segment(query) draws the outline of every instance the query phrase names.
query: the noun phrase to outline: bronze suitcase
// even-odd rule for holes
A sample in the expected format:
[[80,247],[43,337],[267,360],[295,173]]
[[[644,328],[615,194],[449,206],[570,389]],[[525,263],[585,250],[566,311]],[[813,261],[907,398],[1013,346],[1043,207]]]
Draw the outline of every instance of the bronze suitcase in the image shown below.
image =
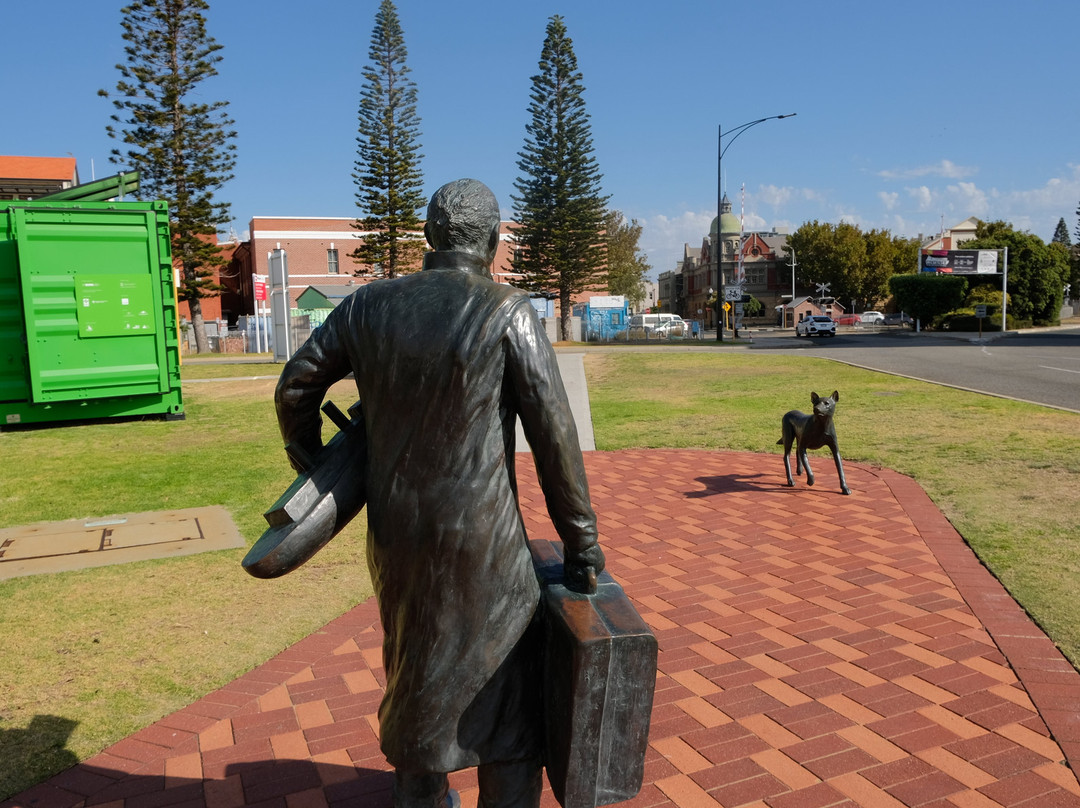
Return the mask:
[[596,594],[579,594],[564,586],[561,544],[538,539],[530,542],[534,565],[542,587],[545,635],[544,670],[545,764],[552,789],[562,808],[592,808],[632,798],[641,789],[656,675],[657,641],[620,586],[606,571],[598,577]]

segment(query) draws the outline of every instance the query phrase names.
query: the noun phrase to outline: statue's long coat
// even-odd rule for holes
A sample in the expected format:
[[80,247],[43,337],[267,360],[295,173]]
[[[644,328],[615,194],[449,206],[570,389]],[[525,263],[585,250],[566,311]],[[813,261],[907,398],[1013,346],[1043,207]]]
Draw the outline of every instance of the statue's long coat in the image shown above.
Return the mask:
[[492,281],[482,263],[466,253],[429,253],[423,272],[364,286],[338,306],[284,368],[275,399],[284,437],[312,451],[319,449],[318,408],[327,387],[354,371],[367,431],[368,560],[385,634],[383,650],[387,687],[379,712],[381,746],[390,764],[409,770],[450,771],[484,762],[519,759],[536,753],[534,678],[524,674],[518,656],[536,656],[529,647],[507,659],[533,618],[540,597],[517,501],[514,467],[514,417],[520,415],[554,525],[568,549],[584,549],[596,542],[596,530],[577,435],[553,350],[526,295]]

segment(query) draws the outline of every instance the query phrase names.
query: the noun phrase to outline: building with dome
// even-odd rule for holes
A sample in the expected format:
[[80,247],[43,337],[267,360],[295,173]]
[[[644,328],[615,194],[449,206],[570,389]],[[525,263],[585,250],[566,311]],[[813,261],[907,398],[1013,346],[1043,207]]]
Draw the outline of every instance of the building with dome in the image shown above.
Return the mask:
[[766,317],[774,317],[775,308],[791,300],[792,293],[790,257],[786,250],[788,233],[784,230],[743,233],[739,218],[732,213],[732,204],[725,193],[720,206],[720,216],[712,220],[709,234],[703,238],[700,249],[685,245],[682,259],[678,261],[674,271],[662,273],[659,278],[661,300],[664,310],[680,314],[685,319],[702,321],[706,329],[715,328],[715,304],[710,302],[718,289],[717,268],[718,260],[723,273],[725,287],[738,281],[740,253],[742,257],[743,291],[759,300],[765,306]]

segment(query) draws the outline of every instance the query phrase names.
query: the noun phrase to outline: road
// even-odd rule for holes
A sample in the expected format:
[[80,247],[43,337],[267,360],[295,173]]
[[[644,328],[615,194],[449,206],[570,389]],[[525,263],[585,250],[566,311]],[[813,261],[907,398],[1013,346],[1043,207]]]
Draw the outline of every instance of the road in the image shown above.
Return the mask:
[[889,329],[877,331],[841,328],[835,338],[796,338],[791,331],[754,331],[754,348],[802,352],[866,368],[979,392],[1080,412],[1080,327],[1057,329],[1033,330],[1004,334],[986,334],[980,343],[977,334],[947,336]]

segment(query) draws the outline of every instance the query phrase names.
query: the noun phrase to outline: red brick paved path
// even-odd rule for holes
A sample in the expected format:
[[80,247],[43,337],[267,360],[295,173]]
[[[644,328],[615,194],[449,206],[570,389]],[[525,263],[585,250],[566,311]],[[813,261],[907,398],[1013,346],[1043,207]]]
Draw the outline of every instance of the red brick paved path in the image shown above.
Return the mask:
[[[1080,764],[1080,677],[986,571],[916,484],[894,472],[847,464],[852,497],[840,496],[829,456],[817,455],[817,487],[784,487],[781,459],[775,455],[663,450],[588,454],[586,463],[610,566],[659,638],[660,657],[645,784],[632,806],[815,808],[834,806],[961,808],[1080,806],[1080,786],[1064,759]],[[378,748],[375,713],[381,696],[380,630],[374,602],[368,601],[227,686],[5,804],[54,808],[106,804],[133,808],[174,805],[322,807],[346,803],[371,808],[389,807],[390,776]],[[535,482],[525,471],[521,500],[533,538],[553,538]],[[451,776],[466,806],[476,805],[475,775],[470,771]]]

